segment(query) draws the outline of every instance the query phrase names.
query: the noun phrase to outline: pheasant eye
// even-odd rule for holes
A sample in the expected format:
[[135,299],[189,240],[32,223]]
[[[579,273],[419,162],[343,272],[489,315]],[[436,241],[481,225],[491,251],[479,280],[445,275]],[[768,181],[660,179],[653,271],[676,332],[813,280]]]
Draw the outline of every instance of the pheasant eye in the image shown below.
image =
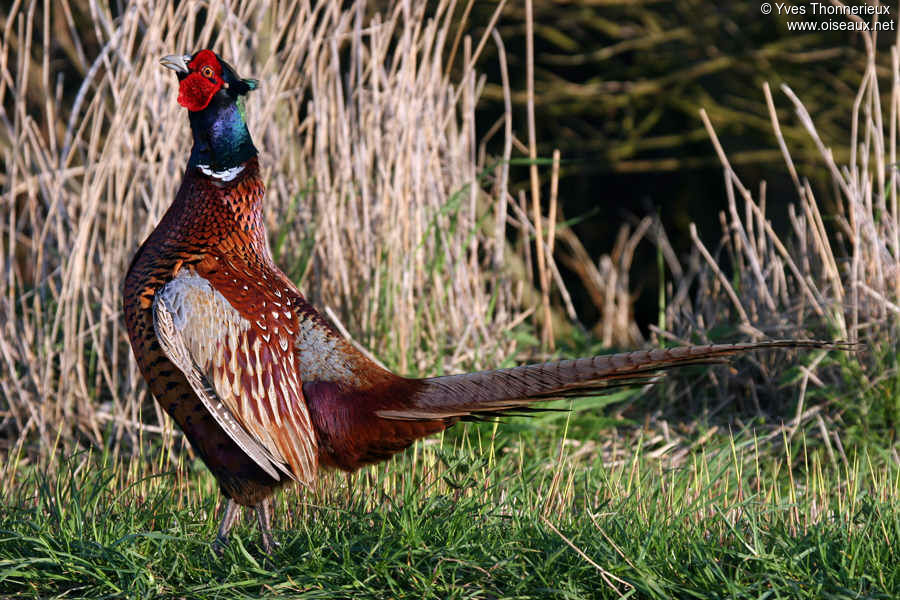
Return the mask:
[[214,71],[211,66],[206,66],[202,67],[201,72],[201,74],[205,77],[209,79],[213,79],[214,77]]

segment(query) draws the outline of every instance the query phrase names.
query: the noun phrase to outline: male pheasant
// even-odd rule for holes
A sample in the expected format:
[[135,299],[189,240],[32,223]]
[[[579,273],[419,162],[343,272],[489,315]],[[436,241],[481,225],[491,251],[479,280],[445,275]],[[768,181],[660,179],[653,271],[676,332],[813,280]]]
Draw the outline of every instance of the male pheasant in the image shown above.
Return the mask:
[[824,347],[825,343],[790,340],[752,344],[679,347],[547,363],[500,370],[422,379],[405,378],[379,367],[354,348],[304,298],[296,286],[272,261],[261,213],[264,193],[256,152],[244,118],[244,96],[258,86],[255,80],[238,78],[233,68],[208,49],[189,56],[167,56],[160,62],[176,72],[179,82],[178,102],[188,109],[194,143],[180,188],[171,207],[135,255],[124,282],[124,315],[136,360],[156,399],[178,424],[219,483],[227,501],[216,540],[217,550],[224,544],[242,506],[255,507],[265,552],[272,548],[270,496],[291,479],[311,487],[321,466],[351,471],[385,459],[411,445],[414,440],[441,431],[461,419],[498,414],[555,396],[586,394],[611,384],[639,381],[662,368],[717,360],[754,349],[778,347]]

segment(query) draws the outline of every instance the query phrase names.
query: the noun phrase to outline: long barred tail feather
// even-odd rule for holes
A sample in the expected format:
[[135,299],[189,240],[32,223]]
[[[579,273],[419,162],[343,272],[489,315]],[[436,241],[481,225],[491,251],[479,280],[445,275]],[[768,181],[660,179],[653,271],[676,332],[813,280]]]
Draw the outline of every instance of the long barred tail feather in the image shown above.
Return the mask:
[[405,406],[385,408],[375,413],[382,418],[399,420],[472,419],[489,418],[529,408],[531,403],[562,397],[594,395],[608,392],[615,388],[645,385],[657,381],[667,370],[691,365],[727,362],[729,357],[754,351],[779,348],[799,348],[851,350],[855,344],[806,340],[776,340],[756,343],[691,346],[639,351],[571,360],[556,361],[504,369],[423,379],[419,389]]

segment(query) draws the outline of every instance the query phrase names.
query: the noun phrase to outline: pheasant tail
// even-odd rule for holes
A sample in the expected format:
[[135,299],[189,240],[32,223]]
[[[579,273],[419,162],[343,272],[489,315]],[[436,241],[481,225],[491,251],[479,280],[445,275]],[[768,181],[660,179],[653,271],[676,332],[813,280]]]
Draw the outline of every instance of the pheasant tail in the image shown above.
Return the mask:
[[581,396],[599,393],[611,387],[652,382],[660,372],[673,367],[720,362],[731,356],[761,349],[784,348],[815,348],[830,349],[846,346],[829,342],[794,340],[776,341],[756,343],[691,346],[633,352],[543,363],[512,368],[423,379],[419,389],[410,396],[406,406],[385,408],[375,413],[382,418],[401,420],[426,420],[483,417],[523,408],[532,403],[562,396]]

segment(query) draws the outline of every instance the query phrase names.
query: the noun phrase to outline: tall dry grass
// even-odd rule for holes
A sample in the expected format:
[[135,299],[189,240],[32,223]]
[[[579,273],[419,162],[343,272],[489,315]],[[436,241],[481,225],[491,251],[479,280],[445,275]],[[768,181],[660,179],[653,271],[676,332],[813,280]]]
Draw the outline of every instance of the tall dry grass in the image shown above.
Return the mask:
[[[361,1],[350,3],[275,0],[163,3],[136,0],[114,17],[96,2],[79,3],[99,48],[95,55],[83,51],[69,1],[16,1],[5,15],[0,52],[0,240],[0,450],[15,456],[27,445],[49,455],[59,446],[91,445],[132,451],[144,437],[171,439],[171,426],[148,395],[136,369],[121,325],[119,285],[131,256],[174,197],[191,142],[184,111],[175,103],[174,78],[156,62],[162,55],[211,47],[227,58],[243,76],[259,77],[262,89],[248,97],[249,126],[259,147],[268,189],[266,215],[276,259],[319,305],[360,343],[402,372],[437,372],[496,364],[514,355],[517,343],[507,332],[532,315],[544,328],[544,343],[576,316],[552,256],[556,252],[586,283],[603,316],[597,329],[604,344],[638,344],[642,337],[632,318],[629,273],[636,246],[648,236],[657,244],[671,280],[656,334],[680,340],[704,340],[725,326],[741,337],[826,335],[872,342],[888,340],[900,310],[900,292],[896,158],[900,71],[895,48],[889,103],[884,106],[872,43],[853,117],[850,164],[837,166],[795,94],[785,87],[787,99],[820,147],[839,209],[835,218],[822,214],[820,197],[830,186],[807,180],[796,170],[779,129],[782,119],[766,89],[774,130],[798,191],[790,235],[775,233],[766,217],[765,193],[753,195],[737,176],[721,147],[728,203],[721,242],[713,246],[695,235],[695,254],[683,267],[658,226],[648,219],[621,233],[614,252],[595,263],[568,229],[556,227],[559,157],[537,175],[550,182],[550,197],[540,201],[541,185],[532,171],[530,192],[511,190],[508,161],[513,155],[534,156],[533,123],[528,123],[528,146],[517,139],[511,105],[485,136],[502,136],[503,155],[492,161],[476,134],[474,110],[485,81],[474,68],[486,43],[498,47],[502,88],[510,95],[502,40],[492,29],[472,40],[454,28],[455,14],[465,9],[447,0],[426,13],[422,3],[400,2],[381,14]],[[70,59],[84,74],[74,94],[65,90],[48,39],[67,34]],[[804,410],[803,393],[820,382],[809,368],[804,371],[796,423],[815,417]],[[766,373],[777,373],[775,358],[760,357]]]
[[[498,36],[471,39],[454,28],[455,1],[443,1],[426,14],[424,2],[400,1],[381,14],[361,1],[349,3],[278,0],[161,2],[133,1],[115,18],[101,2],[16,1],[6,15],[0,53],[0,144],[5,168],[0,176],[0,329],[0,445],[14,455],[28,441],[37,441],[44,452],[73,442],[134,448],[142,435],[170,434],[170,426],[150,397],[135,367],[120,319],[120,283],[132,255],[174,198],[191,144],[186,115],[176,102],[175,78],[157,63],[162,55],[214,48],[244,76],[258,77],[261,89],[248,97],[248,124],[259,149],[268,191],[265,212],[275,256],[314,301],[366,346],[402,372],[436,372],[499,362],[513,354],[517,343],[505,333],[528,317],[541,298],[522,277],[512,277],[506,264],[528,272],[530,216],[510,213],[508,165],[513,139],[511,110],[492,133],[505,137],[505,153],[496,164],[479,148],[473,113],[485,80],[474,67],[485,44],[503,46]],[[65,90],[53,51],[55,35],[84,75],[74,96]],[[102,50],[88,57],[78,41],[87,26]],[[506,242],[509,219],[521,229],[519,251]],[[91,19],[74,26],[72,3]]]
[[[831,420],[850,410],[868,411],[870,406],[860,407],[863,397],[882,387],[876,399],[888,416],[882,426],[895,427],[900,408],[893,397],[900,318],[900,175],[898,171],[898,128],[900,124],[900,33],[891,49],[892,68],[887,79],[877,66],[876,33],[862,33],[868,59],[854,99],[847,140],[824,141],[804,105],[802,91],[795,92],[787,83],[780,85],[781,96],[775,96],[767,83],[760,91],[765,99],[773,134],[797,193],[787,207],[790,230],[775,231],[767,211],[766,181],[745,185],[731,163],[705,110],[699,114],[722,165],[727,206],[718,216],[723,227],[719,241],[710,243],[691,225],[693,249],[688,266],[675,265],[684,274],[670,283],[663,321],[664,328],[652,328],[657,335],[683,342],[709,341],[711,332],[729,332],[753,339],[776,337],[826,337],[862,343],[857,381],[841,383],[851,391],[845,402],[832,398],[833,415],[806,400],[807,390],[825,385],[849,373],[832,371],[830,379],[817,376],[814,368],[826,357],[818,354],[799,376],[799,394],[789,431],[807,423],[818,427],[826,441],[836,435]],[[818,164],[797,166],[782,131],[786,126],[803,128],[821,154]],[[775,382],[784,368],[783,357],[762,354],[756,358],[760,371]],[[738,384],[755,395],[755,384],[747,373],[725,374],[720,384]],[[850,156],[846,163],[838,163],[836,155]],[[824,167],[827,177],[816,176]]]

